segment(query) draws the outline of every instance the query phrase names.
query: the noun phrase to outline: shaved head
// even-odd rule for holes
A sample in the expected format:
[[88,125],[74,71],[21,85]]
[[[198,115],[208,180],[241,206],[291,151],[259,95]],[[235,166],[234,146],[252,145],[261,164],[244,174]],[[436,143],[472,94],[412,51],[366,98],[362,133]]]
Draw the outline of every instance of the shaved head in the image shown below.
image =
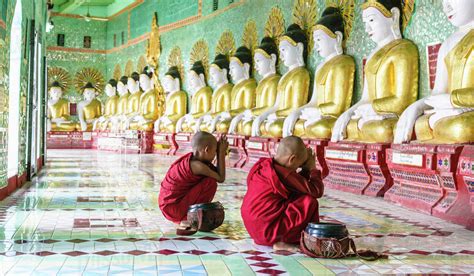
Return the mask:
[[198,131],[194,136],[192,140],[192,147],[193,151],[197,151],[205,149],[206,147],[211,148],[215,148],[213,147],[217,146],[217,141],[215,137],[211,134],[207,132],[202,131]]
[[277,152],[276,157],[282,157],[287,156],[294,155],[298,157],[306,156],[306,147],[302,139],[296,136],[288,136],[281,140],[277,149]]

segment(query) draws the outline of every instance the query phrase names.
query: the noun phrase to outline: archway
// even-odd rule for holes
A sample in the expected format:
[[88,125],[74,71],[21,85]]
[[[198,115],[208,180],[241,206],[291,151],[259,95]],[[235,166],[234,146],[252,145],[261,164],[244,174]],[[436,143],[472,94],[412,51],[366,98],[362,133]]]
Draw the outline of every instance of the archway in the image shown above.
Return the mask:
[[12,177],[18,174],[19,162],[19,132],[20,106],[21,58],[22,47],[18,47],[22,44],[22,9],[21,0],[17,0],[14,12],[11,29],[10,40],[10,57],[9,80],[9,105],[8,128],[8,178]]

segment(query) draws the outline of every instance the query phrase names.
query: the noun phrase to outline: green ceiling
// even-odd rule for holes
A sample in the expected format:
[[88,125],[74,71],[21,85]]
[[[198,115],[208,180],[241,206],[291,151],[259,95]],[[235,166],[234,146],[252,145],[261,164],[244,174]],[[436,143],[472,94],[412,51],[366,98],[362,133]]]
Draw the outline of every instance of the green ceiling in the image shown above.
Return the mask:
[[54,11],[59,13],[66,14],[81,15],[85,15],[89,8],[91,16],[100,17],[109,17],[115,14],[138,0],[53,0],[54,7]]

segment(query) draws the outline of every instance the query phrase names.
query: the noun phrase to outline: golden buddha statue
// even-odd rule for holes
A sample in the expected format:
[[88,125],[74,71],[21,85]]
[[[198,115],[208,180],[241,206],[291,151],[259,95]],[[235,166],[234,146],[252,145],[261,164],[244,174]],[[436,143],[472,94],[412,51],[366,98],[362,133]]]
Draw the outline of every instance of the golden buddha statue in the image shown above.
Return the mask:
[[377,43],[377,47],[369,56],[364,70],[365,74],[363,91],[361,100],[338,118],[334,126],[331,141],[338,141],[344,140],[371,143],[392,143],[394,136],[394,128],[398,118],[407,107],[417,99],[418,87],[419,54],[416,45],[412,42],[401,37],[400,22],[401,0],[371,0],[364,3],[362,16],[368,33],[372,40]]
[[127,86],[130,94],[127,100],[127,107],[124,118],[122,121],[122,130],[127,129],[128,123],[134,117],[139,115],[140,109],[141,99],[142,93],[140,89],[139,80],[139,75],[137,72],[133,72],[127,81]]
[[165,114],[157,120],[155,122],[154,127],[155,133],[161,132],[172,133],[176,133],[176,124],[178,120],[186,114],[187,108],[187,94],[183,91],[180,88],[181,77],[177,66],[171,66],[165,76],[163,82],[163,87],[166,93]]
[[211,81],[215,88],[212,98],[211,111],[204,116],[200,117],[196,123],[201,131],[214,132],[217,123],[219,118],[218,115],[225,111],[231,110],[231,94],[233,85],[228,82],[229,62],[227,57],[222,54],[218,54],[215,58],[214,62],[211,64],[209,72]]
[[435,84],[431,96],[419,100],[406,109],[398,121],[394,142],[399,143],[407,142],[412,139],[413,127],[415,131],[417,141],[424,143],[442,143],[446,144],[461,143],[474,143],[474,18],[474,2],[469,0],[443,0],[444,10],[450,22],[458,29],[442,43],[438,54]]
[[234,56],[231,57],[229,65],[229,69],[234,85],[231,92],[231,109],[223,112],[217,115],[219,117],[219,121],[216,126],[217,133],[227,133],[231,122],[234,117],[255,106],[255,96],[256,82],[254,78],[250,78],[252,65],[252,55],[250,50],[244,46],[240,46],[237,50]]
[[101,129],[99,130],[106,130],[109,123],[111,117],[117,114],[117,110],[118,102],[119,98],[116,93],[117,91],[117,81],[114,79],[110,79],[107,84],[105,88],[105,92],[108,97],[105,104],[104,111],[103,115],[99,119],[94,122],[93,130]]
[[159,95],[157,91],[154,87],[153,80],[152,82],[153,72],[150,67],[146,66],[143,70],[139,77],[139,84],[142,90],[145,91],[141,96],[140,101],[139,114],[135,116],[130,118],[126,122],[125,129],[148,131],[153,130],[154,122],[158,119],[159,115],[158,105],[159,99]]
[[77,124],[70,121],[69,101],[62,99],[62,87],[58,81],[53,82],[49,92],[50,98],[48,101],[48,112],[47,131],[75,131]]
[[310,82],[310,76],[308,71],[305,67],[305,60],[307,56],[307,39],[303,30],[296,24],[292,24],[288,28],[286,33],[280,38],[279,47],[280,57],[284,64],[289,70],[283,75],[278,84],[277,91],[277,98],[274,106],[255,119],[252,126],[252,136],[258,136],[262,135],[266,137],[282,137],[283,125],[286,117],[295,110],[307,103],[308,99],[308,93]]
[[338,117],[340,115],[350,107],[353,91],[355,68],[355,63],[353,58],[343,54],[342,44],[344,37],[344,20],[339,9],[335,7],[327,7],[323,13],[321,18],[313,28],[314,48],[320,56],[324,58],[323,62],[316,67],[315,78],[312,97],[309,103],[293,111],[287,118],[284,123],[283,132],[283,136],[295,135],[301,137],[317,139],[330,139],[332,128]]
[[80,131],[91,131],[93,127],[94,122],[102,115],[102,105],[100,101],[96,99],[96,90],[94,86],[89,81],[83,88],[83,92],[84,100],[78,104],[78,115],[80,123]]
[[177,132],[183,132],[190,133],[200,131],[197,128],[196,120],[203,116],[211,110],[212,94],[212,89],[206,85],[205,70],[202,61],[196,61],[191,68],[188,74],[189,89],[191,93],[191,112],[187,114],[178,121],[177,126]]
[[256,103],[254,108],[248,109],[233,118],[229,130],[229,134],[237,133],[246,136],[251,136],[253,120],[260,115],[274,106],[277,94],[277,88],[280,77],[276,72],[276,66],[278,58],[278,50],[274,40],[270,37],[264,37],[261,42],[260,46],[256,50],[254,56],[255,68],[262,77],[261,81],[259,82],[255,92],[256,96]]
[[121,125],[122,121],[126,120],[126,116],[127,108],[129,93],[127,85],[128,80],[128,76],[122,76],[118,82],[117,85],[117,90],[119,97],[117,103],[117,107],[116,114],[112,116],[111,117],[108,124],[108,129],[110,129],[114,131],[118,131]]

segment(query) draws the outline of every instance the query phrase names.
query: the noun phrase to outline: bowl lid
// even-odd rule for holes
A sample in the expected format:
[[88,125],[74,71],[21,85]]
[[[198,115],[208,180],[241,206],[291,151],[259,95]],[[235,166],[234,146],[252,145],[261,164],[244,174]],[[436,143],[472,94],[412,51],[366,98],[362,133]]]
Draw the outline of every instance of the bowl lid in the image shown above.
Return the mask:
[[219,202],[213,202],[209,203],[206,203],[196,204],[189,206],[189,210],[202,209],[223,209],[223,207],[221,203]]
[[309,222],[308,227],[313,229],[332,230],[342,230],[346,229],[346,225],[345,224],[337,223],[324,222],[321,222],[317,223],[310,223]]

